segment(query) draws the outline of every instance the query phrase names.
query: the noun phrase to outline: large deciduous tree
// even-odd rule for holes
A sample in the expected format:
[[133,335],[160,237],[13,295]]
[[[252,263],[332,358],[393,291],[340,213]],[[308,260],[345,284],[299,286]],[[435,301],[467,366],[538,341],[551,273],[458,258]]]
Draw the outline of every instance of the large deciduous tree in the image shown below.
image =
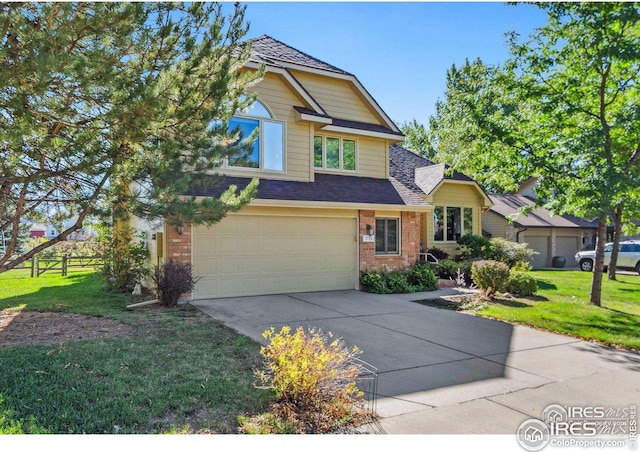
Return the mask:
[[[228,120],[238,109],[247,107],[253,98],[241,94],[260,77],[260,71],[247,72],[240,69],[249,56],[249,42],[241,42],[247,31],[243,8],[237,5],[227,17],[218,3],[87,3],[6,3],[0,5],[0,230],[9,238],[4,255],[0,256],[0,272],[9,270],[45,248],[65,239],[89,216],[101,214],[115,206],[124,215],[134,214],[144,218],[166,218],[174,222],[213,223],[250,201],[255,192],[256,182],[238,194],[233,187],[218,198],[198,199],[183,196],[191,188],[203,183],[226,156],[247,153],[246,143],[227,131]],[[25,220],[53,221],[64,218],[78,218],[74,225],[62,230],[55,239],[16,256],[18,231]]]
[[[463,115],[460,125],[454,132],[457,159],[453,163],[455,167],[507,190],[525,177],[534,176],[540,180],[536,191],[548,208],[557,213],[567,213],[599,220],[595,267],[591,290],[591,303],[600,306],[602,277],[607,222],[611,212],[636,212],[640,181],[640,14],[639,3],[542,3],[537,5],[548,13],[548,24],[534,31],[523,43],[515,33],[510,38],[511,58],[503,68],[487,68],[479,62],[466,65],[462,72],[451,70],[449,76],[456,81],[454,95],[446,98],[446,111]],[[447,155],[441,135],[434,129],[439,154]]]

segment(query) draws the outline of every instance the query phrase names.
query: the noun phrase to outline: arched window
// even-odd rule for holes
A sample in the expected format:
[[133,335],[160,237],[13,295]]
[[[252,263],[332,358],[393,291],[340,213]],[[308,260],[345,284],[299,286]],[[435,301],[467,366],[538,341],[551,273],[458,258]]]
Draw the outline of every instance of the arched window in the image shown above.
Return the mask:
[[242,139],[251,139],[255,136],[252,146],[254,150],[248,155],[230,158],[227,165],[231,167],[261,169],[267,171],[284,171],[284,122],[275,119],[265,104],[258,100],[244,113],[238,114],[232,118],[229,124],[231,130],[239,130]]

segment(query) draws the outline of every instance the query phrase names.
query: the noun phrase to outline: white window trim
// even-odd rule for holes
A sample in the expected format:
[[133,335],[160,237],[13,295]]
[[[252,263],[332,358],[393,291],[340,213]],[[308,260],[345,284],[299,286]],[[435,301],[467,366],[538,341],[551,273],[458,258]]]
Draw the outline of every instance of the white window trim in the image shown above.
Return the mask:
[[[447,208],[459,208],[461,215],[461,237],[469,233],[474,234],[475,224],[475,212],[476,208],[474,206],[466,205],[451,205],[439,204],[434,206],[434,215],[435,213],[435,208],[441,207],[444,208],[443,240],[436,240],[435,235],[436,228],[435,227],[435,222],[432,215],[432,235],[434,243],[445,244],[453,244],[458,242],[455,240],[446,240],[447,234]],[[471,231],[466,231],[464,228],[464,208],[468,208],[472,210],[472,224]]]
[[[322,137],[322,167],[315,167],[315,144],[312,149],[313,165],[314,171],[323,172],[328,172],[351,173],[351,174],[358,173],[359,169],[359,144],[357,138],[347,138],[328,134],[314,133],[313,137],[315,143],[315,137]],[[326,142],[327,138],[339,139],[339,168],[326,168]],[[351,170],[343,169],[344,163],[343,140],[352,141],[355,143],[355,169]]]
[[[259,146],[259,164],[258,168],[235,166],[229,164],[229,158],[225,156],[221,168],[224,169],[228,169],[255,172],[261,172],[285,174],[287,169],[287,125],[286,121],[275,119],[275,116],[267,104],[259,99],[256,99],[267,111],[271,116],[271,118],[266,118],[258,116],[239,114],[234,115],[234,117],[256,120],[259,122],[259,134],[258,138]],[[282,124],[283,128],[283,135],[282,139],[283,143],[282,156],[283,162],[283,166],[282,170],[264,169],[264,141],[263,137],[264,121]]]
[[374,232],[375,230],[375,224],[377,220],[397,220],[398,228],[397,234],[398,236],[398,251],[395,253],[388,253],[378,252],[375,248],[375,242],[374,245],[374,253],[376,257],[396,257],[402,255],[402,224],[400,216],[382,216],[380,217],[374,217]]

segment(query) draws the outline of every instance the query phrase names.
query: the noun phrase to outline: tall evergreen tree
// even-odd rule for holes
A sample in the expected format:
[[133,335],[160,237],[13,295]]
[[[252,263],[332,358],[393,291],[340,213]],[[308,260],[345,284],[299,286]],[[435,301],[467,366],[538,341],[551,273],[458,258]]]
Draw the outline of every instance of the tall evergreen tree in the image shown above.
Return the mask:
[[[120,212],[147,218],[166,218],[173,222],[213,223],[250,201],[255,192],[255,182],[239,194],[231,189],[220,197],[200,200],[183,196],[191,188],[203,183],[226,156],[247,153],[246,145],[227,133],[227,122],[237,109],[245,108],[254,100],[241,94],[260,77],[260,71],[247,72],[240,69],[249,56],[249,44],[241,42],[247,31],[243,7],[236,5],[232,13],[225,17],[220,4],[208,3],[6,3],[0,5],[0,228],[10,239],[4,255],[0,256],[0,272],[6,271],[81,228],[86,216],[103,214],[115,203]],[[77,217],[77,222],[50,241],[16,257],[18,229],[24,220],[55,219]]]

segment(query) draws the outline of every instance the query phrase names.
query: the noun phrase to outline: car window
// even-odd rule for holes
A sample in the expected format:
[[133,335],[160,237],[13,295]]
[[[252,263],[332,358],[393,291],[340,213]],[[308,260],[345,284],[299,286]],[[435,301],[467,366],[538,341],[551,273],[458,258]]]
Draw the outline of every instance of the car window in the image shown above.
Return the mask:
[[622,245],[621,246],[620,251],[624,253],[632,251],[631,246],[630,244],[624,244]]
[[611,252],[613,247],[612,245],[606,245],[604,249],[604,252]]
[[640,252],[640,244],[632,244],[631,247],[631,251],[634,252]]

